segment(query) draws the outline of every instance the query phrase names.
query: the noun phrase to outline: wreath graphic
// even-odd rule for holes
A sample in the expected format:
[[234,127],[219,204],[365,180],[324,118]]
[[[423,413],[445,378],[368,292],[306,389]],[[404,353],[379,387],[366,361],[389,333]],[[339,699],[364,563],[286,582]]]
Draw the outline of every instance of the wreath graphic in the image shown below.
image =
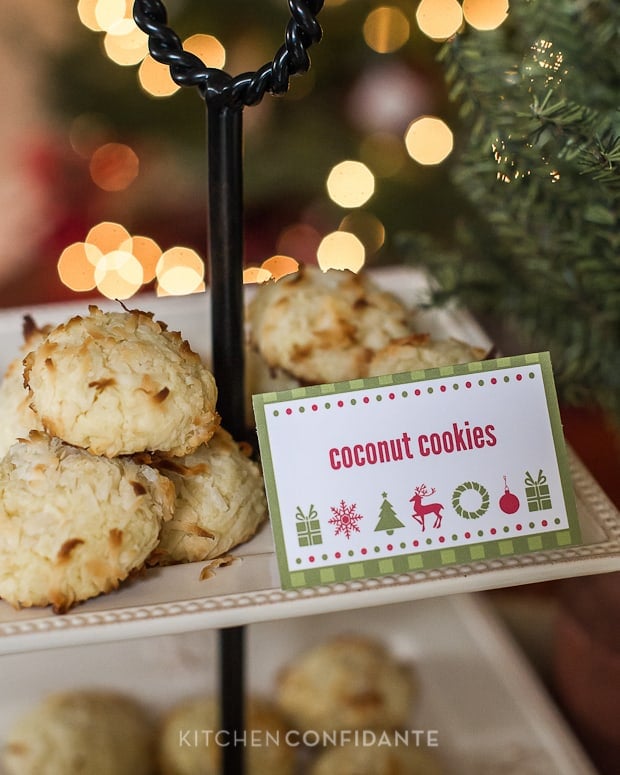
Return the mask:
[[[458,486],[454,491],[452,497],[452,505],[458,515],[465,519],[477,519],[484,515],[488,509],[490,504],[490,497],[488,492],[484,486],[477,482],[468,481]],[[460,501],[462,495],[469,491],[473,491],[479,494],[481,501],[479,508],[476,510],[466,510],[461,506]]]

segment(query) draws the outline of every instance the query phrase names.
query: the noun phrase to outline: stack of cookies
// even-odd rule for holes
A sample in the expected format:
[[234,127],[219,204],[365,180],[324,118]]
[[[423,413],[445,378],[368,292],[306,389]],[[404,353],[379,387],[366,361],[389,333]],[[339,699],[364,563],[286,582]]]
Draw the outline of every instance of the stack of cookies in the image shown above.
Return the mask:
[[54,328],[27,326],[23,351],[9,368],[0,390],[5,433],[0,440],[0,564],[0,596],[15,607],[52,605],[55,611],[64,612],[75,603],[112,590],[146,564],[194,561],[217,556],[253,535],[268,513],[260,468],[221,426],[216,410],[217,388],[212,374],[178,332],[171,332],[150,314],[137,311],[104,312],[92,305],[87,316],[77,316]]
[[480,360],[486,356],[485,351],[454,339],[438,339],[416,329],[415,313],[410,310],[393,294],[382,289],[366,273],[355,274],[347,270],[329,270],[325,272],[314,266],[303,266],[298,273],[259,286],[247,309],[248,348],[247,364],[249,393],[259,393],[423,369]]

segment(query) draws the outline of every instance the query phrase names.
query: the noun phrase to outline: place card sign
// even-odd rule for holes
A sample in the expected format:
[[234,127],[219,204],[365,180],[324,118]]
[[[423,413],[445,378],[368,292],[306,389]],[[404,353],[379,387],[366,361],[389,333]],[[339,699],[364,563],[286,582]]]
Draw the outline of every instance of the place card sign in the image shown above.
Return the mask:
[[282,587],[297,588],[439,567],[557,548],[579,543],[580,537],[549,354],[540,353],[255,395],[253,401],[272,526]]

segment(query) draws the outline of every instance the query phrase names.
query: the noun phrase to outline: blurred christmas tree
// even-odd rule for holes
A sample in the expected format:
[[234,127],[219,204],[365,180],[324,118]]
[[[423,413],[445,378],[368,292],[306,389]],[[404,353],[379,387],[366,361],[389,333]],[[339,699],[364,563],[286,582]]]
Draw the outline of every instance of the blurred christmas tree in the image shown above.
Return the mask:
[[[328,198],[325,183],[332,166],[346,159],[360,159],[372,169],[378,184],[369,210],[384,227],[389,240],[404,223],[440,234],[450,213],[457,208],[445,167],[422,168],[408,156],[402,138],[408,124],[419,114],[450,112],[441,66],[435,60],[437,44],[424,35],[415,24],[415,5],[399,0],[383,9],[391,15],[374,21],[382,40],[375,50],[368,43],[368,17],[383,6],[374,0],[327,0],[318,19],[326,32],[320,45],[311,50],[311,72],[293,80],[288,94],[277,98],[267,96],[260,105],[245,109],[245,162],[244,181],[248,227],[247,243],[248,263],[259,262],[276,250],[278,236],[286,226],[301,222],[315,227],[320,234],[337,228],[348,213]],[[177,177],[194,186],[193,201],[171,202],[165,191],[172,184],[149,185],[141,207],[132,199],[132,208],[124,207],[129,230],[156,232],[169,223],[171,230],[182,228],[188,241],[203,246],[204,178],[205,123],[198,96],[193,89],[182,89],[166,99],[154,98],[139,87],[136,67],[119,67],[104,54],[105,37],[77,25],[70,42],[54,63],[51,98],[61,120],[76,119],[100,141],[104,138],[130,143],[140,155],[145,171],[156,153],[176,155]],[[207,33],[221,42],[226,52],[225,70],[232,74],[256,70],[280,48],[290,14],[286,0],[271,0],[258,4],[249,0],[216,0],[206,3],[184,0],[166,0],[169,22],[184,43],[191,34]],[[369,250],[369,261],[378,263],[386,258],[387,248],[381,255]],[[96,8],[96,0],[82,0],[80,6]],[[111,209],[120,211],[122,198],[118,195]],[[158,213],[161,196],[166,212]]]
[[[325,33],[322,43],[311,51],[311,72],[293,80],[287,96],[267,99],[245,112],[246,258],[254,265],[276,252],[288,252],[300,260],[313,260],[320,236],[344,226],[366,240],[368,264],[414,261],[430,268],[441,281],[436,303],[455,297],[507,331],[501,348],[551,350],[560,394],[565,401],[595,401],[620,418],[620,280],[617,235],[620,145],[618,113],[620,6],[615,0],[513,0],[506,21],[492,31],[475,31],[466,11],[508,6],[506,0],[394,0],[388,6],[376,0],[327,0],[319,18]],[[138,84],[137,67],[119,67],[106,54],[106,34],[93,32],[78,22],[80,9],[103,15],[123,2],[78,0],[73,13],[73,25],[51,64],[47,96],[58,117],[53,143],[66,131],[66,149],[56,149],[60,163],[42,165],[41,171],[57,202],[65,202],[67,220],[38,254],[55,262],[68,239],[84,239],[86,229],[103,219],[118,220],[133,233],[150,235],[165,247],[180,243],[205,251],[205,120],[198,96],[189,88],[163,99],[150,97]],[[166,0],[171,24],[182,39],[201,31],[216,37],[226,50],[226,70],[234,74],[260,67],[280,47],[289,14],[286,0],[210,0]],[[410,123],[424,113],[442,117],[455,132],[455,149],[444,163],[424,165],[413,160],[402,141]],[[331,169],[346,158],[365,162],[375,178],[375,193],[366,205],[347,209],[329,197],[325,186]],[[124,188],[102,190],[91,177],[93,150],[108,143],[127,145],[140,160],[139,176]],[[456,28],[445,34],[422,33],[420,19],[435,14],[435,23],[457,18]],[[297,229],[297,242],[283,247],[283,236]],[[104,173],[115,173],[114,157],[103,162]]]
[[414,231],[401,235],[401,248],[407,260],[431,267],[442,285],[434,300],[440,303],[453,296],[504,328],[505,348],[551,350],[558,386],[564,401],[596,403],[620,419],[620,241],[618,229],[620,185],[620,113],[617,105],[620,86],[620,4],[615,0],[524,0],[512,3],[507,23],[491,33],[468,29],[443,46],[440,55],[452,99],[458,105],[460,122],[452,181],[470,205],[457,219],[455,233],[441,243]]

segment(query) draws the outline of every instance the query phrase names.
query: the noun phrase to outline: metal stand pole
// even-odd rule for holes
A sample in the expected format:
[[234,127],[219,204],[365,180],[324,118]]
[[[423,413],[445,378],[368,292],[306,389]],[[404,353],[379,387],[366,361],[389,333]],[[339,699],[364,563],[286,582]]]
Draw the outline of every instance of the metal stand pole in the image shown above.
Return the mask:
[[[236,439],[245,435],[245,419],[242,276],[243,260],[242,119],[242,110],[218,104],[208,106],[209,217],[208,222],[209,257],[209,280],[211,288],[211,315],[213,371],[217,386],[225,387],[218,394],[218,409],[224,426]],[[243,734],[245,728],[244,663],[245,628],[241,626],[219,630],[220,696],[220,727],[227,732],[227,744],[222,749],[222,775],[245,775]]]
[[209,255],[209,282],[211,289],[211,310],[213,373],[219,389],[218,408],[224,427],[238,440],[246,435],[245,421],[243,305],[243,193],[242,166],[242,108],[217,104],[208,105],[209,218],[208,223]]
[[[243,201],[242,178],[242,107],[257,104],[266,92],[281,94],[287,92],[290,76],[307,71],[310,65],[307,49],[321,40],[322,32],[316,18],[325,0],[288,0],[291,17],[286,28],[285,41],[272,60],[254,73],[244,73],[234,78],[219,70],[207,67],[198,57],[184,50],[180,39],[167,24],[167,14],[163,0],[134,0],[134,19],[138,27],[149,36],[149,51],[156,60],[169,66],[172,79],[180,85],[197,87],[207,106],[209,183],[209,282],[211,289],[211,313],[213,372],[219,390],[218,409],[224,427],[238,440],[246,436],[245,419],[243,304]],[[222,748],[222,775],[244,775],[244,759],[243,732],[245,724],[244,627],[220,629],[220,728],[227,732],[229,745]]]

